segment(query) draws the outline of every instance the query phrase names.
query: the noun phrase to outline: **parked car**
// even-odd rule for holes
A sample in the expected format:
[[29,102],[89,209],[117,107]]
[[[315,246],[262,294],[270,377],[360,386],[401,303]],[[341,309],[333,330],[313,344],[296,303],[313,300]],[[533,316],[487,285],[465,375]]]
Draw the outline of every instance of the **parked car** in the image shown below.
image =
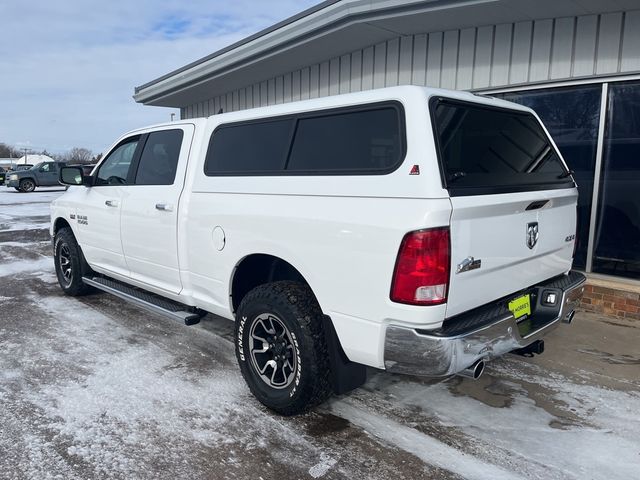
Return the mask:
[[21,169],[8,173],[5,185],[8,187],[12,187],[21,192],[30,192],[34,191],[36,187],[51,186],[59,185],[58,179],[59,173],[59,167],[66,165],[61,162],[41,162],[28,169]]
[[344,393],[364,382],[367,366],[400,373],[431,376],[463,375],[477,379],[487,362],[508,352],[542,353],[542,338],[562,322],[570,323],[582,294],[585,276],[571,269],[575,243],[577,189],[568,167],[535,112],[523,106],[467,93],[406,86],[342,95],[241,111],[145,128],[125,134],[113,146],[90,177],[74,166],[61,169],[61,182],[73,186],[52,204],[52,231],[57,279],[66,295],[83,295],[93,286],[190,325],[197,322],[205,311],[235,320],[235,350],[240,369],[251,391],[264,405],[282,414],[296,414],[327,399],[333,392]]
[[4,184],[6,172],[4,168],[2,167],[0,167],[0,184]]

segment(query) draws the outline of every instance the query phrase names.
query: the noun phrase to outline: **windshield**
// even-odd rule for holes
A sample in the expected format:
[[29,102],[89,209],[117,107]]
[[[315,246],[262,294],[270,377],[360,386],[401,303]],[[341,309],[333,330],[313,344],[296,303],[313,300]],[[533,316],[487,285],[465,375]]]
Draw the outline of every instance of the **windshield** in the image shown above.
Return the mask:
[[447,99],[437,99],[431,106],[437,138],[444,182],[452,195],[465,195],[573,187],[573,180],[538,120],[531,113]]
[[43,164],[44,166],[44,162],[40,162],[42,163],[39,163],[30,168],[30,170],[35,170],[39,169]]

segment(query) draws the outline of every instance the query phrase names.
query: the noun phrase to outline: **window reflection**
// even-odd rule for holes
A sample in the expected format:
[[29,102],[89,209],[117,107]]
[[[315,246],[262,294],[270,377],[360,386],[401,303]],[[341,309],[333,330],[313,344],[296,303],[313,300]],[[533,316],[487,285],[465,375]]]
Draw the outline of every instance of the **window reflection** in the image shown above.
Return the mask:
[[602,273],[636,278],[640,278],[640,88],[640,82],[610,83],[602,169],[593,263],[593,271]]
[[495,96],[533,108],[540,117],[550,133],[568,165],[575,172],[574,177],[578,185],[579,194],[578,207],[578,223],[577,238],[578,244],[574,261],[574,267],[584,269],[586,265],[587,247],[593,187],[598,127],[600,112],[601,86],[597,85],[503,93]]

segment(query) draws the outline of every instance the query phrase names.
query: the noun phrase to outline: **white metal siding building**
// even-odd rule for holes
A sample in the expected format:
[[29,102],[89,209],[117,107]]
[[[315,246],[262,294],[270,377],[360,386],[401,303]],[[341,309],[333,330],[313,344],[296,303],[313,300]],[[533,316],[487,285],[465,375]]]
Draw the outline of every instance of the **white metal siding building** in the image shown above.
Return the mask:
[[413,84],[452,89],[469,90],[491,89],[545,82],[636,72],[640,71],[640,10],[633,11],[538,20],[401,36],[242,87],[180,108],[182,118],[212,115],[220,110],[230,111],[343,93],[404,84]]
[[634,0],[379,0],[330,0],[176,71],[136,88],[134,99],[145,104],[180,108],[182,118],[206,116],[218,113],[401,84],[412,84],[474,91],[496,95],[533,107],[543,118],[575,174],[580,186],[578,267],[587,271],[632,280],[640,279],[640,144],[640,2]]

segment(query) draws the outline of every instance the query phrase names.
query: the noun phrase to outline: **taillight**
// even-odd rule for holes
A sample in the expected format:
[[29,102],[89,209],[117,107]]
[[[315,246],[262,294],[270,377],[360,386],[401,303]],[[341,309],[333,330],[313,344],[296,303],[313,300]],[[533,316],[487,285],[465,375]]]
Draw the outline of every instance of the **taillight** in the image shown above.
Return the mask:
[[450,268],[450,240],[449,227],[410,232],[404,236],[398,255],[392,282],[390,299],[395,302],[417,305],[434,305],[446,303]]

